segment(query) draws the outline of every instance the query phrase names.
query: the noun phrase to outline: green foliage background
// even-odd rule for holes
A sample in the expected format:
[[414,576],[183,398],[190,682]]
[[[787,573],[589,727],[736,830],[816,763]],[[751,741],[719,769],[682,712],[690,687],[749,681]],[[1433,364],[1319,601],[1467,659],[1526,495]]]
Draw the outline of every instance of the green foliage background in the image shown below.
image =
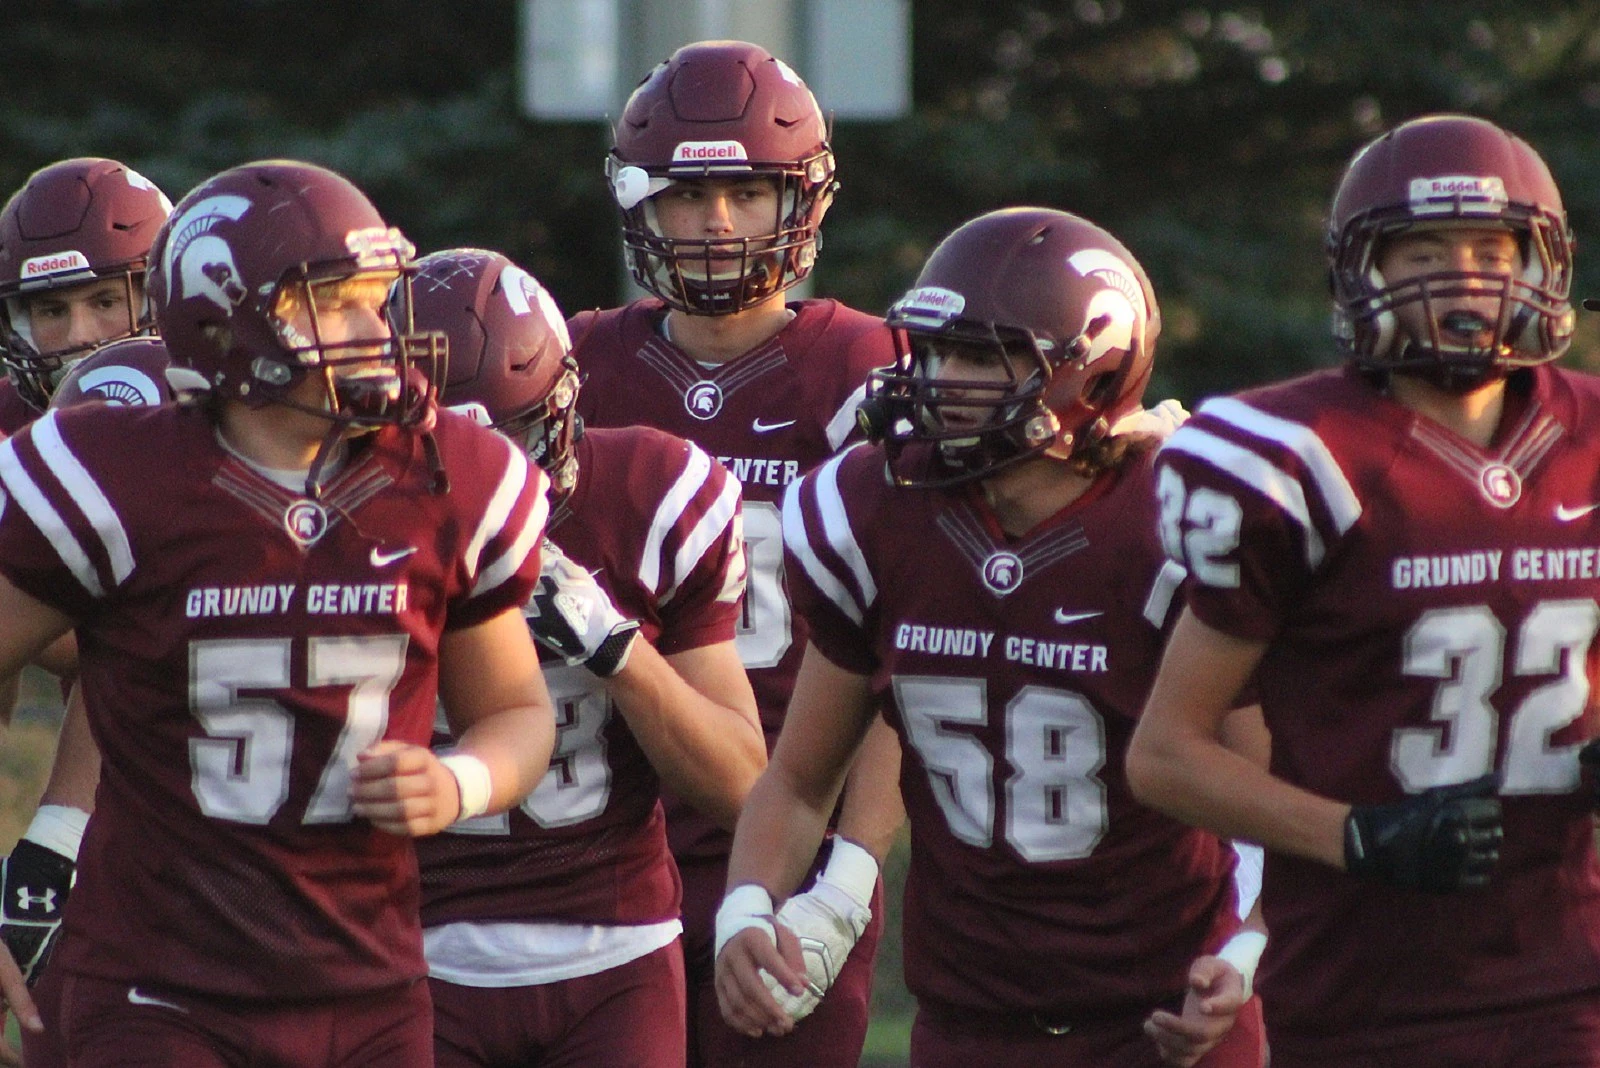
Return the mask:
[[[817,290],[867,309],[883,309],[909,282],[936,239],[968,217],[997,206],[1033,202],[1079,211],[1114,230],[1139,254],[1157,284],[1166,324],[1155,389],[1187,398],[1296,371],[1328,359],[1320,238],[1323,210],[1340,166],[1363,141],[1394,121],[1435,110],[1471,110],[1515,128],[1546,154],[1564,187],[1581,243],[1595,226],[1600,174],[1600,2],[1509,3],[1318,0],[1249,5],[1161,0],[913,0],[914,114],[891,124],[840,123],[836,138],[844,189],[828,222]],[[348,172],[424,250],[466,243],[500,248],[534,271],[569,310],[617,300],[615,220],[600,177],[608,136],[600,124],[531,123],[516,112],[514,0],[426,3],[409,0],[6,0],[0,18],[8,62],[0,67],[0,188],[14,188],[35,167],[75,153],[110,155],[134,164],[176,196],[220,167],[268,155],[304,157]],[[1594,292],[1600,277],[1580,255],[1580,289]],[[1583,361],[1595,337],[1587,326],[1574,360]]]
[[[936,240],[969,216],[1007,204],[1038,203],[1083,213],[1119,234],[1143,261],[1156,284],[1166,320],[1153,393],[1187,400],[1327,363],[1326,295],[1320,248],[1323,211],[1341,166],[1361,143],[1396,121],[1436,110],[1472,111],[1517,130],[1544,153],[1562,184],[1579,242],[1579,295],[1600,292],[1600,272],[1584,251],[1600,223],[1600,0],[1543,3],[1304,0],[1235,5],[1197,0],[913,0],[914,114],[890,124],[839,124],[835,137],[844,189],[828,221],[816,291],[880,311],[907,286]],[[569,311],[617,300],[616,221],[600,176],[609,134],[598,124],[531,123],[516,112],[515,0],[428,3],[405,0],[8,0],[0,6],[0,191],[17,187],[33,169],[68,155],[108,155],[131,163],[176,197],[214,171],[257,157],[306,158],[347,172],[424,251],[466,243],[499,248],[540,276]],[[897,944],[886,949],[879,1047],[904,1047]],[[1597,329],[1584,321],[1570,363],[1595,364]]]

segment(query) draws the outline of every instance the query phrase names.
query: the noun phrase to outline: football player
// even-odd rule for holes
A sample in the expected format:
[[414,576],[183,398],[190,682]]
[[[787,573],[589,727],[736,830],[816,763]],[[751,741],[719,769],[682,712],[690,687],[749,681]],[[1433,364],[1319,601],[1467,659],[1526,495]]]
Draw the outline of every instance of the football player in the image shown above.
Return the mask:
[[0,358],[10,379],[0,390],[0,434],[10,435],[43,412],[58,381],[72,363],[102,343],[154,330],[146,294],[146,273],[151,242],[172,208],[166,196],[150,180],[115,160],[79,157],[55,163],[34,172],[0,211]]
[[[692,441],[729,467],[742,484],[749,577],[736,643],[755,690],[769,747],[776,737],[805,642],[805,623],[791,611],[784,588],[778,502],[786,485],[839,448],[851,434],[868,371],[893,362],[892,342],[881,321],[828,300],[786,301],[785,291],[811,274],[836,181],[826,122],[812,94],[792,69],[756,45],[724,41],[686,45],[644,79],[624,108],[607,168],[633,278],[653,295],[610,311],[583,313],[573,319],[574,354],[585,379],[578,410],[589,426],[651,425]],[[833,947],[828,963],[813,957],[815,991],[832,990],[800,1028],[781,1040],[754,1044],[722,1023],[714,996],[713,916],[724,885],[728,836],[713,820],[678,801],[668,807],[669,837],[682,874],[692,1064],[856,1065],[865,1036],[872,967],[880,932],[878,866],[903,818],[894,787],[897,761],[892,734],[881,727],[864,754],[821,871],[818,894],[794,904],[785,920]]]
[[[65,904],[69,900],[78,851],[98,783],[101,762],[89,728],[80,686],[69,688],[55,757],[40,803],[27,832],[5,860],[0,880],[0,934],[33,991],[34,1003],[50,1021],[44,1031],[22,1030],[24,1062],[31,1068],[54,1068],[67,1063],[54,1013],[60,1003],[61,973],[45,968],[57,939]],[[48,409],[58,410],[89,401],[128,406],[158,404],[177,399],[165,377],[171,360],[160,339],[142,336],[111,342],[72,364],[52,391]]]
[[[146,178],[117,161],[95,158],[64,160],[36,171],[0,211],[0,360],[8,374],[0,384],[0,439],[13,434],[41,413],[66,368],[97,344],[153,330],[144,281],[150,243],[172,207],[164,194]],[[74,780],[92,784],[97,757],[80,722],[65,723],[50,784],[20,849],[4,861],[3,887],[9,889],[0,903],[0,933],[29,976],[46,955],[70,888],[72,868],[90,802],[63,787]],[[67,635],[42,652],[36,661],[63,680],[64,691],[76,671],[76,641]],[[14,674],[0,681],[0,716],[8,723],[16,702],[20,679]]]
[[[344,177],[306,163],[271,161],[232,168],[199,185],[178,206],[152,245],[149,294],[188,403],[134,407],[88,404],[46,414],[0,446],[0,618],[0,671],[9,671],[74,625],[82,643],[79,678],[104,766],[52,972],[63,973],[55,1012],[71,1064],[267,1062],[288,1065],[431,1065],[431,1016],[416,908],[418,885],[411,837],[517,803],[542,777],[554,739],[553,712],[520,609],[537,583],[546,478],[503,438],[437,408],[417,361],[438,359],[439,338],[392,333],[382,313],[390,285],[411,271],[411,246]],[[458,750],[440,758],[428,748],[437,694],[448,710]],[[27,995],[5,970],[5,995],[27,1014]]]
[[[0,439],[14,433],[42,413],[65,369],[96,345],[154,329],[144,290],[149,246],[172,205],[151,181],[115,160],[78,157],[36,170],[0,211],[0,360],[8,374],[0,384]],[[93,784],[99,760],[77,715],[64,725],[52,777],[34,819],[1,876],[0,933],[29,978],[46,957],[70,889],[72,867],[91,799],[75,795],[67,786],[74,781]],[[76,643],[69,635],[42,652],[36,660],[68,685],[76,670]],[[0,682],[0,716],[8,723],[16,703],[20,678],[13,674]]]
[[[1599,384],[1551,365],[1572,339],[1572,240],[1560,195],[1543,159],[1523,140],[1480,118],[1438,114],[1406,122],[1362,148],[1345,169],[1329,211],[1326,246],[1343,367],[1208,402],[1163,450],[1158,479],[1165,548],[1194,580],[1128,757],[1137,795],[1182,818],[1268,847],[1262,906],[1272,938],[1262,965],[1262,993],[1275,1065],[1600,1065],[1600,875],[1594,855],[1593,791],[1580,782],[1579,748],[1600,729],[1593,701],[1600,585],[1590,559],[1600,532]],[[1272,773],[1238,760],[1215,740],[1219,712],[1246,678],[1258,692],[1273,742]]]
[[793,994],[803,982],[801,947],[773,922],[773,904],[796,887],[859,741],[879,710],[900,736],[912,847],[903,914],[905,981],[919,1003],[911,1039],[912,1065],[1156,1065],[1162,1062],[1258,1067],[1263,1056],[1257,1004],[1247,1000],[1248,951],[1262,936],[1239,931],[1228,845],[1133,802],[1120,763],[1149,681],[1183,571],[1164,560],[1155,527],[1150,434],[1165,415],[1141,410],[1160,321],[1151,284],[1129,252],[1103,229],[1066,212],[1022,207],[981,215],[945,238],[887,320],[903,339],[898,365],[876,375],[862,415],[876,444],[855,446],[788,488],[782,523],[794,602],[810,623],[809,643],[780,741],[739,822],[719,924],[718,990],[729,1022],[750,1033],[783,1024],[771,981]]
[[551,478],[552,507],[541,584],[523,612],[545,651],[544,671],[558,713],[555,758],[541,783],[512,812],[462,822],[420,845],[424,942],[434,1000],[436,1053],[439,1066],[568,1064],[683,1065],[686,1045],[679,883],[667,844],[660,794],[662,783],[729,828],[767,758],[753,694],[733,642],[745,574],[737,481],[697,446],[647,428],[582,430],[574,410],[580,392],[564,320],[545,288],[499,253],[461,248],[425,256],[413,288],[415,326],[447,334],[451,356],[441,402],[509,434]]

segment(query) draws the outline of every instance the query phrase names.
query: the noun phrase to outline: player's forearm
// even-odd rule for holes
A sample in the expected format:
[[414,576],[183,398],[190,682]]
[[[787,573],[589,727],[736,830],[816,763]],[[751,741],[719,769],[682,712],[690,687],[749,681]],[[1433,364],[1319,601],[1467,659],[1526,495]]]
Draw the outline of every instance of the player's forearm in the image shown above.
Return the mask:
[[729,862],[728,888],[751,882],[766,888],[775,902],[781,902],[795,891],[807,874],[825,833],[838,790],[823,796],[812,795],[810,800],[776,762],[760,777],[747,798],[739,818]]
[[74,685],[68,699],[51,772],[40,801],[41,805],[64,805],[87,813],[93,811],[94,799],[100,774],[100,755],[89,728],[81,687]]
[[476,757],[488,769],[491,785],[486,812],[498,813],[516,806],[540,781],[548,767],[555,740],[554,716],[549,704],[530,703],[506,708],[480,717],[459,735],[454,751]]
[[[1151,724],[1142,721],[1127,754],[1128,783],[1137,799],[1182,821],[1209,829],[1221,836],[1245,840],[1342,868],[1344,863],[1344,822],[1351,808],[1283,781],[1212,737],[1164,728],[1146,730]],[[1155,722],[1163,718],[1153,702],[1145,716]]]
[[881,866],[906,817],[899,784],[901,753],[899,740],[892,728],[879,715],[868,731],[847,778],[836,831],[866,848]]
[[692,687],[658,651],[642,640],[636,642],[624,670],[607,681],[607,690],[666,787],[697,810],[732,830],[747,796],[766,764],[765,742],[753,707],[742,709],[719,703]]

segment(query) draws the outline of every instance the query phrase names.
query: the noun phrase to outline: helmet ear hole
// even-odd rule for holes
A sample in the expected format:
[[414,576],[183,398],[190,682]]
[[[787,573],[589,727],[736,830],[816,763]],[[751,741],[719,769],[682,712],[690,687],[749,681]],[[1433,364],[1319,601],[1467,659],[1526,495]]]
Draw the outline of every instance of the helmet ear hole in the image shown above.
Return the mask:
[[1115,397],[1118,376],[1115,371],[1108,371],[1095,376],[1086,383],[1082,396],[1084,404],[1092,409],[1098,410],[1111,402]]

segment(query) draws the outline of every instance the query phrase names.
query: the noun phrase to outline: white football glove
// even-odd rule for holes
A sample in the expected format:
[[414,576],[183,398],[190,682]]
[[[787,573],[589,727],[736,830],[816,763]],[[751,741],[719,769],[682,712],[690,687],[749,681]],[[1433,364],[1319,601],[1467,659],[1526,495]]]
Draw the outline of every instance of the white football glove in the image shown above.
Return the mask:
[[777,914],[777,920],[797,934],[806,967],[807,989],[797,996],[788,992],[765,970],[761,976],[779,1006],[797,1022],[814,1011],[841,971],[849,954],[872,918],[870,904],[879,869],[871,854],[856,844],[835,835],[828,864],[809,891],[789,897]]
[[584,666],[599,677],[612,677],[624,669],[641,624],[623,615],[591,573],[567,558],[557,546],[547,540],[542,549],[541,572],[538,584],[523,612],[535,640],[563,657],[569,666]]
[[1126,437],[1152,445],[1159,445],[1174,433],[1188,418],[1189,414],[1177,399],[1168,399],[1149,409],[1140,408],[1120,418],[1110,429],[1109,434],[1113,437]]

